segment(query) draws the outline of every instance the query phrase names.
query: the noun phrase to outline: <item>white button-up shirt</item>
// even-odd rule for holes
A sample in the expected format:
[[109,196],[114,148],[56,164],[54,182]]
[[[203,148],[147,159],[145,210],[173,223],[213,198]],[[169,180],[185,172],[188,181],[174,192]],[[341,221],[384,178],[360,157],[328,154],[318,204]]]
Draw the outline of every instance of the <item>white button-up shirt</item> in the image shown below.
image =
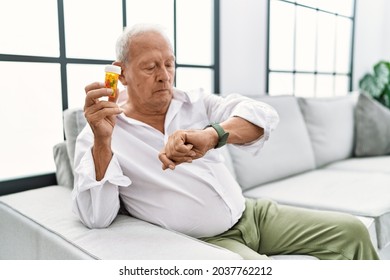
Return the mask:
[[200,90],[187,93],[175,89],[174,94],[165,119],[165,134],[144,123],[121,114],[117,118],[112,137],[112,146],[113,156],[104,177],[101,181],[96,181],[94,163],[91,150],[93,143],[93,133],[88,125],[79,135],[76,146],[75,161],[75,187],[73,191],[74,210],[84,224],[90,227],[106,227],[112,222],[118,213],[120,195],[125,207],[132,216],[197,238],[217,235],[231,228],[240,218],[245,208],[245,201],[240,187],[225,165],[218,149],[209,150],[205,156],[190,163],[182,163],[173,170],[162,170],[162,164],[158,158],[159,153],[167,141],[169,135],[179,129],[202,129],[210,123],[223,121],[233,116],[238,116],[264,128],[264,135],[252,143],[237,146],[256,154],[268,138],[270,131],[278,124],[278,116],[274,109],[268,105],[239,95],[231,95],[224,98],[211,94],[206,94]]

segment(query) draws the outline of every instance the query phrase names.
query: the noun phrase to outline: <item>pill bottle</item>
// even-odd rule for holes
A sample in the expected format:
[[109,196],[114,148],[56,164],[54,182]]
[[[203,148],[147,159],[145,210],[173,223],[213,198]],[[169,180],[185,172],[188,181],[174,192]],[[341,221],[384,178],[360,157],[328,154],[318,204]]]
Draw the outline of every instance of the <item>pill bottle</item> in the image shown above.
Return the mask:
[[117,88],[119,75],[121,74],[121,67],[114,65],[106,65],[105,68],[105,87],[107,88],[111,88],[113,91],[112,96],[111,94],[110,98],[115,98],[116,96],[116,90]]

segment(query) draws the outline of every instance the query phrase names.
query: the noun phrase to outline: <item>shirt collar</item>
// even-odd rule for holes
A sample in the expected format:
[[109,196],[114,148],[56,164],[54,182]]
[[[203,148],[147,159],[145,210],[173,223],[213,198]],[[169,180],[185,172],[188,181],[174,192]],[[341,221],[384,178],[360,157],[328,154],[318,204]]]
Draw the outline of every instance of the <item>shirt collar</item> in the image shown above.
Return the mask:
[[177,100],[178,101],[182,101],[180,102],[186,103],[191,102],[191,101],[188,95],[185,91],[180,90],[176,88],[173,88],[173,99]]

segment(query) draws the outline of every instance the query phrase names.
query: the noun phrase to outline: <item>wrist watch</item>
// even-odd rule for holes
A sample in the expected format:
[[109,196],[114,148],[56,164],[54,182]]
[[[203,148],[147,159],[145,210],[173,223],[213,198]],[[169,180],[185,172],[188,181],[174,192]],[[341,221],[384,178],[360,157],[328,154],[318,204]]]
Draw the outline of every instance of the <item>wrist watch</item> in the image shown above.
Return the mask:
[[229,134],[228,132],[225,132],[221,125],[217,123],[213,123],[206,126],[205,129],[209,127],[213,127],[216,131],[218,135],[218,142],[215,148],[219,148],[223,146],[227,143],[227,141]]

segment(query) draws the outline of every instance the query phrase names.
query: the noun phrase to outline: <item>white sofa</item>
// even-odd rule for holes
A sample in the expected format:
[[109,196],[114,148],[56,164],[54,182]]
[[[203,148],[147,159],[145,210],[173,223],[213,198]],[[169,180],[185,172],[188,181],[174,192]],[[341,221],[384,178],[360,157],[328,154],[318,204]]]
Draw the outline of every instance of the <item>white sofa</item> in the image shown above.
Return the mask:
[[[270,97],[264,96],[259,98],[275,107],[279,113],[281,121],[260,154],[256,157],[230,146],[222,149],[227,165],[242,187],[245,196],[272,199],[284,204],[315,209],[345,212],[355,215],[366,225],[382,259],[390,259],[390,158],[386,143],[390,143],[390,139],[369,133],[367,138],[364,133],[375,127],[375,118],[385,116],[390,124],[390,113],[368,98],[359,98],[357,93],[346,96],[324,99],[306,99],[289,96]],[[119,214],[111,226],[105,229],[87,229],[71,211],[71,191],[73,183],[72,163],[75,139],[86,122],[81,108],[64,111],[64,120],[66,141],[55,146],[54,153],[57,169],[57,185],[6,195],[0,197],[0,259],[222,259],[240,259],[239,255],[176,232],[169,231],[129,216],[124,213]],[[380,143],[366,150],[377,137]],[[286,256],[272,256],[276,259],[292,257]],[[308,256],[293,256],[293,258],[311,258]],[[360,123],[367,123],[369,128],[365,126]],[[371,153],[377,156],[367,156]]]

